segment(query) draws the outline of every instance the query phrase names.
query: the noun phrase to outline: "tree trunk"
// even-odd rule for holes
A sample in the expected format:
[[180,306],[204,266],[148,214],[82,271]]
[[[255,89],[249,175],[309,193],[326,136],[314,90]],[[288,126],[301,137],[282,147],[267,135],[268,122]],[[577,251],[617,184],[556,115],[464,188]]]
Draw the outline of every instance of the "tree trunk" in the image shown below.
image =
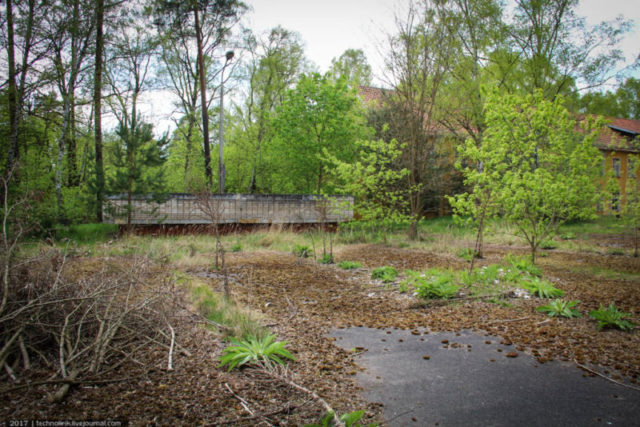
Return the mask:
[[8,90],[9,112],[9,144],[6,164],[5,177],[9,176],[17,159],[18,153],[18,109],[16,80],[15,60],[12,0],[7,0],[6,5],[6,13],[8,45],[7,48],[8,58]]
[[95,59],[94,82],[94,127],[95,149],[96,192],[96,217],[98,222],[103,222],[103,213],[102,209],[104,199],[105,183],[103,157],[101,115],[102,67],[103,69],[103,55],[104,45],[103,30],[104,8],[104,0],[96,0],[96,46]]
[[206,97],[206,72],[203,54],[203,38],[202,31],[199,20],[199,16],[196,3],[194,10],[195,25],[197,44],[197,52],[198,72],[200,84],[202,120],[205,169],[205,173],[209,187],[210,189],[212,186],[212,179],[211,158],[210,149],[208,113]]

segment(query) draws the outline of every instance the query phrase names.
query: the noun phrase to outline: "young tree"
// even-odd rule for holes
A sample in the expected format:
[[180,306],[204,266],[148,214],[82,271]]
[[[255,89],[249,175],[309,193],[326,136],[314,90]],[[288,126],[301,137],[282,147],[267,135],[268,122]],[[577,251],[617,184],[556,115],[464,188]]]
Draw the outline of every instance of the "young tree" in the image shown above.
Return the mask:
[[623,205],[621,214],[625,222],[632,230],[634,242],[634,251],[633,256],[637,258],[639,254],[640,228],[640,163],[634,157],[630,156],[627,159],[628,163],[627,168],[627,178],[625,184],[625,194],[626,198]]
[[602,158],[594,143],[602,123],[590,119],[582,124],[582,131],[578,133],[575,118],[563,107],[563,100],[560,96],[553,102],[545,100],[541,90],[527,96],[501,95],[496,90],[488,92],[486,105],[487,129],[481,146],[471,147],[462,152],[466,161],[483,165],[478,173],[475,168],[466,168],[467,176],[481,183],[480,191],[484,188],[491,188],[494,202],[501,207],[501,213],[505,219],[514,224],[530,246],[532,260],[535,261],[536,252],[541,242],[553,235],[561,224],[569,220],[590,218],[594,216],[600,185],[599,167]]
[[389,51],[386,64],[389,82],[393,89],[388,103],[392,116],[393,137],[406,144],[399,163],[410,172],[407,176],[407,186],[412,190],[409,196],[409,201],[412,218],[408,236],[413,239],[417,238],[417,225],[422,213],[422,204],[424,196],[442,182],[439,147],[442,131],[439,121],[437,106],[450,69],[455,43],[432,0],[411,1],[407,19],[397,19],[397,34],[389,36]]
[[301,78],[295,89],[288,92],[283,103],[277,108],[273,121],[275,135],[269,146],[270,161],[274,168],[272,190],[276,192],[318,194],[331,190],[330,176],[325,169],[326,163],[323,156],[324,151],[343,161],[350,161],[354,159],[355,151],[355,141],[366,137],[369,132],[359,100],[352,89],[342,80],[334,83],[328,76],[315,73]]
[[388,142],[381,140],[360,140],[355,143],[358,151],[356,160],[352,162],[346,162],[339,159],[325,151],[325,155],[329,165],[328,168],[336,179],[339,191],[354,196],[356,205],[352,207],[362,221],[370,221],[382,226],[384,238],[386,242],[388,228],[393,224],[407,221],[410,217],[408,216],[407,195],[410,191],[401,185],[401,181],[410,172],[406,169],[396,170],[394,164],[401,154],[403,146],[395,140]]

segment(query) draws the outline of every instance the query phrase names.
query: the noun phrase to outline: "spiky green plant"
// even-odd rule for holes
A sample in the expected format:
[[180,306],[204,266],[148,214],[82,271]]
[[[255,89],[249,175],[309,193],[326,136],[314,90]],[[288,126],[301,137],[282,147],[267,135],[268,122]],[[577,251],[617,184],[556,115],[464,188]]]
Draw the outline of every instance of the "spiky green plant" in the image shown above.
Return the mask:
[[542,273],[541,268],[537,266],[531,261],[530,257],[518,256],[508,253],[504,260],[514,268],[531,276],[541,277]]
[[599,331],[605,328],[616,328],[625,331],[630,331],[637,325],[626,318],[631,317],[631,314],[620,310],[612,303],[606,308],[604,308],[601,303],[598,310],[592,310],[588,315],[596,320],[597,320],[597,328]]
[[272,334],[267,334],[264,338],[260,339],[254,337],[250,337],[245,340],[238,340],[232,339],[230,340],[233,345],[228,346],[223,350],[223,354],[220,358],[220,367],[228,365],[228,372],[236,367],[240,367],[246,364],[254,364],[262,362],[268,364],[275,362],[285,366],[284,358],[296,361],[289,351],[285,349],[286,342],[282,341],[275,341],[275,336]]
[[382,266],[384,267],[379,267],[373,270],[371,278],[381,280],[386,283],[391,282],[397,277],[398,273],[396,269],[390,266]]
[[580,312],[574,308],[580,301],[564,301],[560,299],[555,299],[557,300],[552,301],[547,305],[537,307],[537,311],[541,312],[546,313],[551,317],[559,316],[568,318],[581,317]]
[[445,270],[431,269],[426,272],[424,276],[417,280],[416,292],[419,297],[425,299],[431,299],[435,298],[440,299],[447,299],[455,297],[459,291],[459,287],[456,283],[457,279],[455,273],[451,270]]
[[361,263],[357,262],[344,260],[338,263],[338,266],[343,269],[347,270],[356,269],[361,267]]
[[564,296],[564,291],[561,290],[553,286],[553,284],[543,279],[536,278],[532,278],[531,282],[522,282],[521,285],[534,294],[541,298],[558,298]]
[[313,250],[310,247],[306,245],[295,245],[294,249],[293,250],[294,255],[301,258],[306,258],[313,254]]
[[326,253],[318,260],[319,263],[324,264],[332,264],[334,261],[332,254]]

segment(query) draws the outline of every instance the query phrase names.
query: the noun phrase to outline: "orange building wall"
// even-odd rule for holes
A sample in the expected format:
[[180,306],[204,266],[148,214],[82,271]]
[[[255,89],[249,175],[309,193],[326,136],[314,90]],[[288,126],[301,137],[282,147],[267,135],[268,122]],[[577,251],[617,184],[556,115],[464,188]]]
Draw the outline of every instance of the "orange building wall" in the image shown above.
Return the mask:
[[[621,203],[620,208],[626,203],[626,186],[629,169],[629,158],[632,157],[638,162],[640,162],[640,153],[634,153],[615,151],[607,151],[603,152],[604,158],[604,163],[605,177],[613,168],[613,158],[620,158],[620,177],[616,179],[620,190]],[[611,213],[611,201],[608,202],[604,213]]]

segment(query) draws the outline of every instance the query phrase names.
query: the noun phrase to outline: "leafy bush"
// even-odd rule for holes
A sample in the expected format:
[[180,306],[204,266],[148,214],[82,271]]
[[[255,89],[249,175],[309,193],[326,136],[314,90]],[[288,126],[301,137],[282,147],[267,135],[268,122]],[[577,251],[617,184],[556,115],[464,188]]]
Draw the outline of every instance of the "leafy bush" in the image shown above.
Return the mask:
[[539,277],[542,275],[542,270],[538,266],[534,265],[530,258],[525,256],[517,256],[510,253],[505,257],[505,261],[514,268],[529,275]]
[[240,341],[231,338],[232,345],[225,348],[220,359],[220,366],[229,365],[228,370],[248,364],[254,364],[262,362],[268,364],[275,362],[285,366],[284,358],[295,360],[288,350],[285,349],[286,342],[275,341],[275,336],[271,334],[267,334],[262,340],[255,337],[249,337],[248,339]]
[[543,249],[548,250],[557,248],[557,244],[554,241],[550,240],[546,240],[540,244],[540,248]]
[[241,252],[242,250],[242,245],[239,243],[235,243],[235,244],[231,246],[231,252]]
[[534,294],[541,298],[556,298],[564,296],[564,291],[561,290],[553,286],[554,285],[546,280],[537,278],[533,278],[530,282],[523,282],[521,285],[528,290]]
[[551,317],[559,316],[569,318],[577,317],[581,317],[580,312],[574,308],[580,301],[564,301],[560,299],[556,299],[549,304],[538,307],[537,311],[541,312],[546,313]]
[[396,269],[390,266],[382,266],[384,267],[379,267],[373,270],[372,275],[372,279],[377,279],[381,280],[386,283],[387,282],[391,282],[397,277],[398,273]]
[[459,286],[455,284],[457,279],[455,273],[451,270],[442,271],[435,269],[431,269],[426,272],[424,277],[415,280],[417,284],[416,289],[417,294],[420,298],[427,299],[431,299],[435,298],[440,299],[447,299],[455,297],[459,290]]
[[569,232],[566,233],[562,234],[561,233],[560,238],[563,240],[572,240],[576,238],[576,237],[575,233]]
[[457,256],[467,261],[471,261],[475,254],[474,250],[470,248],[464,248],[457,253]]
[[293,250],[294,255],[301,258],[306,258],[313,254],[312,250],[309,246],[305,245],[296,245]]
[[346,260],[338,263],[338,266],[343,269],[347,270],[356,269],[361,267],[361,263],[352,261],[348,261]]
[[598,321],[596,329],[600,330],[604,328],[617,328],[626,331],[632,330],[636,325],[632,322],[626,319],[632,315],[620,310],[612,303],[611,303],[608,308],[604,308],[601,304],[598,310],[592,310],[588,315]]
[[326,264],[332,264],[334,261],[333,257],[331,254],[325,253],[318,261],[319,263]]

